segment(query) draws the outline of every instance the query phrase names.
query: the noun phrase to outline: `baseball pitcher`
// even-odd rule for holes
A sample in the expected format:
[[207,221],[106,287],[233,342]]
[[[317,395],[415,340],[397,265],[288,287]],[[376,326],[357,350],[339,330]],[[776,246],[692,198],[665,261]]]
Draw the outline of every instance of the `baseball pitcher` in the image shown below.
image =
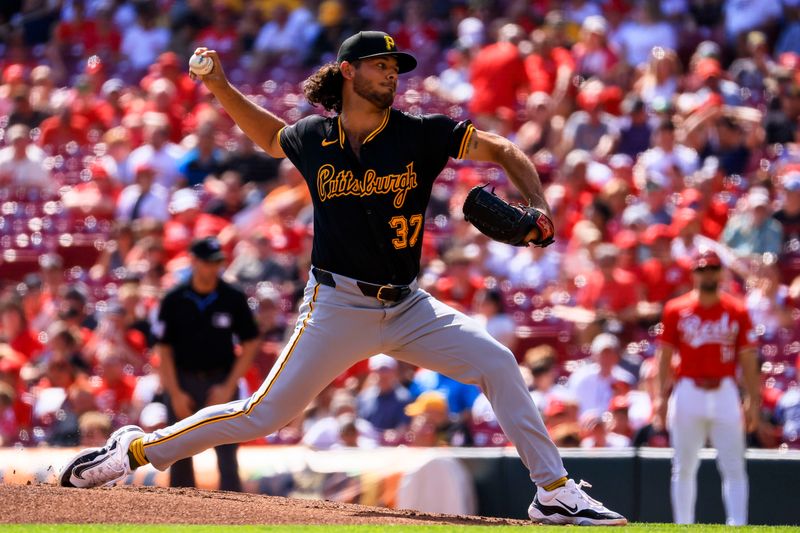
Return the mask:
[[489,236],[520,246],[550,244],[554,233],[536,170],[526,156],[507,139],[478,130],[468,121],[457,122],[443,115],[414,116],[392,108],[399,76],[416,68],[416,58],[398,50],[392,37],[380,31],[363,31],[343,41],[336,61],[323,66],[303,83],[307,100],[337,114],[333,117],[310,116],[290,125],[246,98],[228,82],[216,51],[198,48],[193,70],[243,131],[272,157],[288,157],[305,178],[314,204],[314,236],[310,277],[293,335],[261,387],[249,399],[208,407],[173,425],[145,435],[137,426],[127,426],[114,433],[105,447],[82,451],[63,468],[58,479],[63,486],[88,487],[115,483],[137,467],[149,462],[162,471],[178,460],[221,444],[250,440],[274,432],[291,420],[336,376],[356,362],[378,352],[481,386],[492,404],[503,429],[516,446],[538,489],[528,515],[537,522],[609,525],[626,524],[626,519],[588,496],[583,490],[588,484],[571,481],[531,399],[511,352],[491,337],[479,323],[435,299],[417,286],[425,214],[434,181],[451,157],[500,164],[529,205],[511,206],[483,188],[472,191],[464,206],[466,217]]

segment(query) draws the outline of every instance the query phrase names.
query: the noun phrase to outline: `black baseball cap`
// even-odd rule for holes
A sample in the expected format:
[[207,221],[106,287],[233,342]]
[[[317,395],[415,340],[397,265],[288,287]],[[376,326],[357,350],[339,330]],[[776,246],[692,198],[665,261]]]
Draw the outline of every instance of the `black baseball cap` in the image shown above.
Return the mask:
[[407,53],[398,51],[394,40],[389,34],[379,31],[361,31],[345,40],[340,47],[336,62],[340,64],[344,61],[351,62],[355,60],[386,56],[394,56],[398,63],[399,73],[406,73],[417,67],[417,61],[413,56]]
[[193,241],[190,247],[190,251],[193,256],[200,260],[208,262],[216,262],[224,259],[225,255],[217,238],[213,236],[200,238]]

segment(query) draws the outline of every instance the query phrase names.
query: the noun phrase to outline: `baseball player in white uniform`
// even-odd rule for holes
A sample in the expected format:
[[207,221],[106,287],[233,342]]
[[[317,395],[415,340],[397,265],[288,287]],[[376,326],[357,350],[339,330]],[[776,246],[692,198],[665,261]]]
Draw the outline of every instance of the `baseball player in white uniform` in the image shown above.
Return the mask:
[[666,423],[674,452],[671,481],[671,497],[674,521],[680,524],[695,523],[696,476],[700,461],[698,453],[708,440],[717,451],[717,462],[723,485],[723,495],[727,525],[743,525],[747,523],[748,503],[748,482],[745,459],[745,426],[736,378],[737,364],[740,368],[746,395],[744,401],[745,415],[748,432],[754,430],[759,416],[759,376],[754,332],[744,302],[719,290],[722,265],[719,258],[712,250],[700,250],[693,258],[694,290],[667,302],[663,314],[663,329],[656,355],[658,363],[658,392],[654,404],[656,426],[661,427]]
[[560,457],[527,390],[512,353],[493,338],[476,321],[442,303],[417,286],[425,214],[433,182],[450,157],[494,162],[501,165],[529,204],[548,213],[538,176],[529,159],[507,139],[475,129],[469,121],[457,122],[443,115],[413,116],[391,108],[400,74],[414,69],[417,60],[398,50],[392,37],[382,32],[364,31],[344,40],[336,62],[323,66],[303,84],[307,99],[339,114],[334,117],[310,116],[290,125],[247,99],[228,82],[216,53],[202,48],[195,52],[214,61],[212,72],[201,76],[205,84],[244,132],[274,157],[288,157],[303,174],[314,202],[314,237],[311,273],[293,335],[261,387],[248,399],[208,407],[174,425],[146,434],[136,426],[125,426],[113,434],[105,447],[82,451],[63,468],[58,479],[63,486],[86,487],[113,484],[146,462],[163,471],[176,461],[221,444],[250,440],[276,431],[297,415],[331,380],[355,362],[381,352],[463,381],[480,385],[493,406],[503,430],[516,446],[537,488],[528,515],[537,522],[601,525],[625,525],[626,519],[588,496],[583,489],[589,484],[568,479]]

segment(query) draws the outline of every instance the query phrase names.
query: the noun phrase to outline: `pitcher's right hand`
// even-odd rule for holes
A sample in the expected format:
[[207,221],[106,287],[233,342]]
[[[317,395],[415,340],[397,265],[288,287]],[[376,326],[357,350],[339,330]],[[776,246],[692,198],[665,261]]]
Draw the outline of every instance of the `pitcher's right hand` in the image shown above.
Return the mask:
[[215,50],[210,50],[204,47],[198,47],[193,54],[210,58],[213,62],[213,68],[209,74],[203,75],[198,75],[190,71],[189,76],[194,80],[200,79],[212,92],[215,87],[218,87],[229,84],[218,54]]

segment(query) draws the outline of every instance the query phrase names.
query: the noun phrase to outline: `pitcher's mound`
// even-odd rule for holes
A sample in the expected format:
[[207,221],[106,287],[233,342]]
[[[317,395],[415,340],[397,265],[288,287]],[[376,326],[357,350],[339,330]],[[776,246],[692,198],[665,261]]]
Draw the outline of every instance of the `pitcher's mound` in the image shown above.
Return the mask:
[[69,489],[48,485],[0,485],[0,498],[4,511],[0,516],[0,523],[173,523],[196,524],[414,524],[531,525],[526,521],[494,518],[432,514],[315,500],[309,500],[230,492],[148,487],[123,487],[89,489]]

